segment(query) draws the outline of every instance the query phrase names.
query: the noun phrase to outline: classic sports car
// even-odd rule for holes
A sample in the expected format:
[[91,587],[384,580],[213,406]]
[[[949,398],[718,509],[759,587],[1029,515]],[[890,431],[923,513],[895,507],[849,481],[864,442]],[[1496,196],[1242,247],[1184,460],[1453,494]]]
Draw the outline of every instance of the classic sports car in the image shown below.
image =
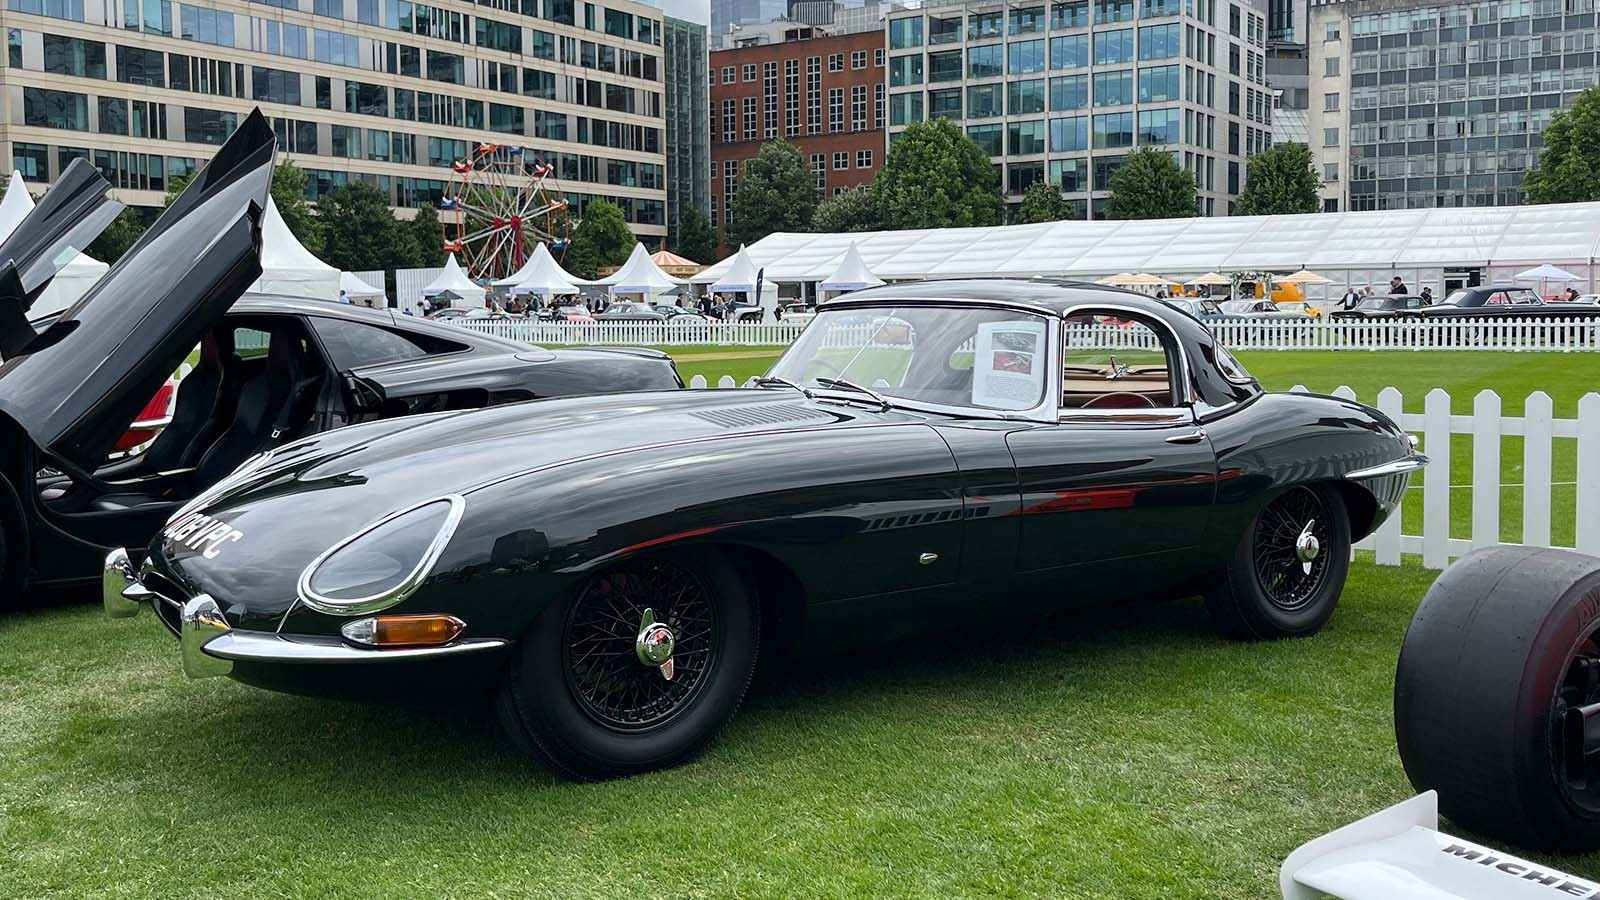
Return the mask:
[[1362,299],[1354,309],[1335,309],[1329,314],[1332,319],[1379,319],[1414,318],[1418,316],[1421,310],[1430,305],[1430,301],[1418,295],[1372,295]]
[[1547,302],[1532,289],[1516,286],[1484,286],[1457,289],[1439,303],[1423,307],[1421,315],[1428,318],[1544,318],[1568,319],[1575,318],[1591,319],[1600,318],[1600,308],[1559,302]]
[[[54,186],[0,249],[0,510],[0,606],[19,596],[25,586],[94,579],[109,548],[147,543],[173,511],[254,453],[352,422],[420,412],[478,407],[516,400],[609,390],[668,389],[682,386],[669,358],[653,351],[554,351],[382,310],[282,297],[238,298],[259,274],[259,217],[273,169],[273,134],[263,118],[252,115],[144,236],[75,306],[59,315],[29,322],[26,309],[57,270],[51,261],[71,258],[61,248],[85,246],[103,222],[108,184],[88,167]],[[108,454],[151,438],[148,429],[129,426],[198,343],[200,360],[177,389],[170,420],[143,453],[108,463]]]
[[1313,317],[1307,312],[1290,308],[1288,303],[1280,304],[1264,299],[1227,301],[1219,305],[1223,313],[1253,319],[1306,320]]
[[1376,411],[1338,398],[1266,392],[1196,320],[1154,299],[1098,286],[1038,281],[978,280],[896,284],[822,304],[816,318],[754,388],[562,399],[360,425],[311,437],[257,456],[173,516],[137,570],[121,550],[108,557],[102,594],[109,614],[129,615],[147,600],[179,640],[186,671],[304,692],[353,688],[364,672],[385,687],[470,674],[496,680],[501,718],[516,741],[571,777],[606,777],[676,764],[703,748],[740,703],[760,653],[881,641],[985,617],[1033,616],[1092,601],[1204,592],[1220,627],[1240,639],[1312,635],[1333,613],[1349,565],[1351,541],[1373,531],[1399,502],[1411,472],[1426,463],[1395,424]]

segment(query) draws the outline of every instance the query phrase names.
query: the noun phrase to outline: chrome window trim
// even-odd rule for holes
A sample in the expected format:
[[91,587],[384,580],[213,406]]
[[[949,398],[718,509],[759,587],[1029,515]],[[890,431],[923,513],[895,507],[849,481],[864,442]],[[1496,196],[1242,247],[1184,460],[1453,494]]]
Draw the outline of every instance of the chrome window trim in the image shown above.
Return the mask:
[[[437,562],[464,515],[466,500],[459,494],[448,494],[427,499],[391,513],[365,526],[325,550],[303,569],[297,582],[297,600],[309,608],[328,615],[358,615],[390,608],[405,600],[419,588]],[[395,586],[381,592],[352,600],[338,600],[317,594],[309,584],[317,569],[337,552],[376,529],[398,518],[439,502],[450,504],[444,522],[411,572]]]
[[[1105,310],[1126,313],[1138,317],[1139,321],[1152,320],[1162,328],[1176,350],[1180,370],[1178,376],[1182,401],[1178,407],[1155,407],[1156,410],[1188,410],[1192,417],[1195,400],[1195,394],[1190,376],[1188,355],[1179,336],[1169,323],[1156,314],[1130,306],[1088,301],[1065,308],[1059,315],[1061,321],[1056,342],[1062,347],[1061,364],[1056,367],[1061,372],[1064,366],[1065,338],[1064,330],[1067,319],[1075,315]],[[1059,393],[1061,377],[1056,379]]]

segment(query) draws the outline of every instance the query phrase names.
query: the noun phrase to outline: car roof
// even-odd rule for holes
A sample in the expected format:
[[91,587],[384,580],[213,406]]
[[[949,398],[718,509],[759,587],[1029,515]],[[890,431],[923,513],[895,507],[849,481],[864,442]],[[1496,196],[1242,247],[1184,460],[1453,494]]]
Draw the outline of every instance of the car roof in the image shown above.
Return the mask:
[[233,304],[229,314],[274,314],[313,315],[384,327],[415,331],[490,351],[517,351],[529,349],[530,344],[420,317],[397,315],[390,308],[376,309],[362,306],[308,298],[266,294],[248,294]]
[[1113,303],[1156,315],[1172,309],[1161,301],[1140,293],[1098,284],[1061,279],[984,278],[914,281],[865,289],[817,304],[819,309],[868,303],[877,304],[900,301],[934,301],[980,305],[1003,305],[1029,308],[1059,314],[1070,308],[1088,303]]

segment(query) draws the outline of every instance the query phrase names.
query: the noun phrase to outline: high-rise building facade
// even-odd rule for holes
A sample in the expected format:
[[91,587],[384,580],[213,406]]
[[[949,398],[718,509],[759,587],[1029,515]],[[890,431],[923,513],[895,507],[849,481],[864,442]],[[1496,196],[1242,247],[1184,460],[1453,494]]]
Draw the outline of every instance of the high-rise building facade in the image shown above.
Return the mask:
[[710,0],[710,9],[712,49],[721,49],[729,45],[727,38],[730,27],[744,24],[765,22],[786,17],[789,0]]
[[694,206],[709,216],[710,201],[709,100],[707,26],[667,16],[664,20],[666,194],[666,221],[669,238],[680,236],[685,211]]
[[402,0],[209,0],[204,6],[171,0],[7,0],[5,68],[0,69],[0,156],[34,182],[50,182],[74,157],[86,157],[108,177],[125,203],[160,206],[170,179],[202,163],[255,105],[272,118],[281,151],[308,172],[311,200],[351,180],[373,183],[399,208],[437,203],[454,163],[481,142],[523,146],[553,164],[555,187],[566,193],[576,215],[595,196],[618,201],[641,237],[664,235],[666,202],[661,12],[631,0],[497,0],[481,4],[443,0],[425,6]]
[[1058,185],[1079,216],[1102,217],[1109,179],[1131,150],[1145,146],[1163,149],[1196,178],[1202,215],[1227,215],[1241,187],[1246,157],[1271,145],[1271,99],[1265,84],[1266,0],[1042,0],[1018,5],[974,1],[959,4],[890,9],[887,20],[889,141],[915,121],[943,117],[959,125],[993,158],[1009,203],[1015,204],[1029,185],[1043,179]]
[[1556,110],[1571,105],[1580,90],[1600,80],[1595,0],[1524,0],[1454,3],[1359,0],[1315,5],[1310,10],[1310,139],[1323,171],[1325,208],[1358,210],[1519,204],[1525,172],[1537,161],[1543,130]]
[[815,31],[806,39],[752,45],[711,52],[711,137],[713,222],[725,236],[745,160],[756,155],[763,143],[780,137],[793,144],[810,160],[820,196],[830,196],[850,187],[870,183],[882,163],[885,149],[883,130],[885,102],[883,31],[876,30],[830,35]]

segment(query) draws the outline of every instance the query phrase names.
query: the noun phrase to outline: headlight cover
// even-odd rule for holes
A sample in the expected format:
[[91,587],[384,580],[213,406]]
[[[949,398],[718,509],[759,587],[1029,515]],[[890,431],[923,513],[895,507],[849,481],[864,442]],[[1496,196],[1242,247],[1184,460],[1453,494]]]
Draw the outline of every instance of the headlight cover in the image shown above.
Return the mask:
[[448,495],[421,502],[376,521],[323,552],[301,574],[298,585],[299,600],[310,608],[331,615],[358,615],[386,609],[403,601],[421,585],[451,538],[465,510],[465,499],[458,495]]

